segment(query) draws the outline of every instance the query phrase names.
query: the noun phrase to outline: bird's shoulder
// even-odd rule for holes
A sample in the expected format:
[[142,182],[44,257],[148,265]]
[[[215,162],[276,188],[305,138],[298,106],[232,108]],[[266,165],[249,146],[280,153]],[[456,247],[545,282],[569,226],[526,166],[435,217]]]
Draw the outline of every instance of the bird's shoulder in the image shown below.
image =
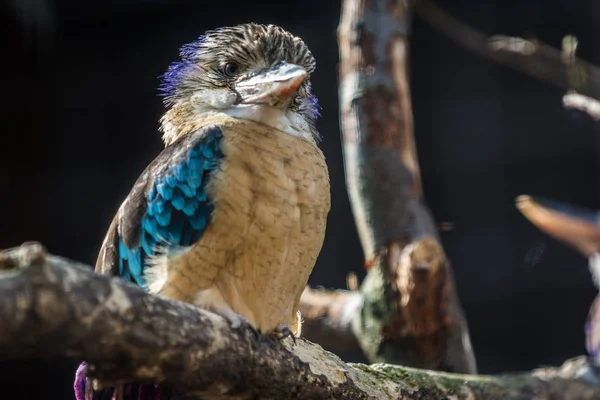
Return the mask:
[[222,130],[217,124],[208,124],[195,131],[180,137],[160,152],[157,156],[142,172],[115,216],[106,235],[96,263],[96,271],[128,278],[141,285],[145,284],[143,276],[147,259],[156,255],[159,249],[165,250],[190,245],[202,235],[209,221],[213,205],[207,193],[207,185],[211,175],[218,166],[223,155],[221,150]]

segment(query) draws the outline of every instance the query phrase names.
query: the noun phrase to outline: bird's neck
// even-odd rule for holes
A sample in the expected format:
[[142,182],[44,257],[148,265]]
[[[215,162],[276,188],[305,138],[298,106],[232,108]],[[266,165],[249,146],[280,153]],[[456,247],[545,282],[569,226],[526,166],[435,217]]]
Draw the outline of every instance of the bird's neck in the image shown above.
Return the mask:
[[[183,136],[198,130],[204,126],[211,124],[216,124],[222,128],[231,128],[242,125],[256,125],[255,122],[230,116],[225,113],[212,110],[199,110],[197,106],[188,101],[182,101],[173,105],[163,116],[160,121],[161,125],[160,129],[163,133],[163,141],[165,146],[169,146]],[[229,129],[224,130],[229,133]]]
[[160,129],[163,133],[163,141],[166,147],[187,134],[193,132],[208,124],[234,120],[247,123],[256,123],[280,130],[288,134],[307,140],[311,143],[315,142],[314,135],[311,131],[310,126],[299,116],[292,113],[286,113],[267,109],[237,108],[222,110],[204,109],[189,100],[180,100],[167,111],[160,120],[161,125]]
[[195,117],[194,106],[191,102],[186,100],[187,101],[179,101],[166,111],[166,113],[160,118],[160,129],[163,133],[162,139],[166,147],[171,144],[181,137],[200,128],[201,126]]

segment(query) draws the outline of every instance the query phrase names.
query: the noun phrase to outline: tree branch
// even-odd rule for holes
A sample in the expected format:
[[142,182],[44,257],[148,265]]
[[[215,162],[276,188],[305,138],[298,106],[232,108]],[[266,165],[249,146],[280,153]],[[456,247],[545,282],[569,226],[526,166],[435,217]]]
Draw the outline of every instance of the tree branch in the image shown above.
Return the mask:
[[339,290],[332,291],[322,289],[318,290],[306,287],[301,297],[299,308],[303,321],[302,328],[304,336],[324,347],[324,348],[337,354],[360,347],[352,327],[355,316],[359,313],[362,305],[362,297],[359,292]]
[[256,337],[248,327],[234,329],[220,316],[189,305],[146,294],[142,289],[119,279],[93,273],[91,268],[46,254],[39,244],[30,244],[0,253],[0,291],[3,300],[0,304],[0,357],[6,358],[65,356],[87,362],[89,375],[95,379],[95,386],[114,386],[121,383],[134,382],[141,383],[166,382],[185,392],[206,396],[229,393],[231,398],[240,395],[248,396],[260,394],[262,398],[279,398],[291,391],[299,398],[369,398],[354,377],[346,378],[346,374],[356,372],[341,369],[342,361],[303,339],[294,347],[291,340],[280,341],[272,336]]
[[[451,268],[441,245],[433,219],[422,199],[421,179],[415,146],[408,74],[408,38],[410,15],[406,0],[344,0],[338,34],[340,53],[340,109],[347,185],[355,220],[366,258],[368,274],[357,293],[305,291],[300,308],[306,322],[302,334],[332,350],[357,342],[370,362],[383,362],[455,372],[474,373],[476,369],[466,322],[454,286]],[[351,333],[354,339],[343,339]]]
[[[515,199],[516,205],[519,210],[531,223],[550,236],[562,242],[588,258],[588,264],[594,284],[600,290],[600,213],[595,210],[591,210],[578,206],[539,197],[534,197],[527,195],[522,195]],[[585,326],[586,338],[586,348],[592,365],[600,366],[600,293],[595,299],[590,308]]]
[[573,205],[559,202],[537,196],[521,195],[515,199],[516,207],[528,220],[542,231],[556,239],[566,244],[588,258],[600,252],[600,216],[598,212]]
[[91,268],[62,258],[46,254],[42,246],[36,243],[30,243],[0,253],[0,355],[3,359],[68,357],[76,360],[87,359],[89,376],[95,379],[96,386],[133,382],[170,384],[194,397],[229,399],[270,399],[291,398],[314,399],[375,399],[394,398],[417,399],[457,399],[490,398],[516,399],[535,394],[537,399],[549,399],[558,396],[563,399],[591,399],[600,397],[600,387],[589,381],[590,369],[583,358],[568,361],[560,368],[552,368],[519,374],[496,376],[472,376],[433,372],[404,367],[385,365],[344,364],[339,358],[304,339],[298,339],[296,346],[290,339],[281,341],[273,336],[257,336],[247,327],[233,330],[224,319],[210,312],[185,304],[146,294],[140,288],[115,278],[93,273]]
[[575,56],[578,43],[574,36],[568,35],[563,38],[562,50],[560,51],[535,39],[530,40],[519,37],[512,37],[504,35],[494,35],[489,37],[463,23],[446,12],[430,0],[413,0],[416,13],[425,21],[461,46],[480,55],[533,77],[563,88],[569,91],[563,97],[563,106],[568,109],[575,109],[587,114],[596,121],[600,121],[600,68]]
[[583,95],[596,99],[600,99],[600,68],[579,58],[575,57],[574,50],[570,52],[560,51],[537,40],[527,40],[522,38],[499,35],[489,37],[465,24],[449,14],[430,0],[414,0],[415,12],[432,27],[436,29],[461,46],[469,50],[535,78],[539,79],[567,90],[573,90]]
[[563,104],[565,108],[570,109],[574,109],[578,110],[587,114],[596,121],[600,121],[600,101],[593,98],[589,97],[576,93],[569,93],[563,96]]

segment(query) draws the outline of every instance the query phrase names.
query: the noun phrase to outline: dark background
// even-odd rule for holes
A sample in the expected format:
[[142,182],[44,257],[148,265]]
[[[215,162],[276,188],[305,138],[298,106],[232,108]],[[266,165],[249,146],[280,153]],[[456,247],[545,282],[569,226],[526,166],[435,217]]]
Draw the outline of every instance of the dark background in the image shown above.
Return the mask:
[[[252,21],[278,24],[305,39],[318,61],[312,84],[324,110],[319,124],[332,181],[332,206],[325,245],[309,284],[343,288],[348,270],[364,276],[362,255],[346,194],[338,125],[336,32],[341,1],[325,0],[281,1],[269,5],[262,2],[167,0],[76,1],[72,0],[10,0],[2,17],[2,99],[0,155],[0,248],[15,246],[27,240],[41,240],[51,252],[92,264],[111,218],[142,169],[162,148],[157,124],[163,109],[157,90],[159,76],[178,55],[178,47],[193,40],[210,28]],[[454,268],[457,286],[470,326],[471,336],[481,373],[505,372],[555,364],[585,352],[583,324],[595,292],[584,257],[539,232],[514,207],[514,197],[527,192],[590,207],[598,206],[597,128],[588,116],[561,108],[563,90],[533,79],[464,50],[415,17],[412,32],[412,89],[416,137],[426,199],[437,221],[453,221],[456,229],[441,234]],[[457,17],[486,34],[533,35],[558,48],[563,34],[574,33],[580,40],[578,56],[600,65],[600,5],[597,0],[575,1],[446,0],[438,3]],[[32,360],[24,363],[0,362],[0,391],[20,389],[19,399],[72,398],[72,379],[76,363]]]

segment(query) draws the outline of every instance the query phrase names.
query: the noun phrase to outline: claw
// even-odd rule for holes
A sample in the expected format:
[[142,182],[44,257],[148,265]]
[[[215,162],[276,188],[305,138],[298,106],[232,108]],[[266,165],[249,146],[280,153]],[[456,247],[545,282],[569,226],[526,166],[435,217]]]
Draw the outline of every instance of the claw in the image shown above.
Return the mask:
[[242,323],[246,324],[250,329],[256,340],[260,337],[260,333],[256,327],[251,323],[250,323],[248,319],[243,316],[238,314],[231,310],[227,309],[219,309],[214,311],[225,318],[229,322],[232,329],[238,329],[242,327]]
[[258,329],[246,320],[246,322],[252,333],[255,339],[259,339],[261,335],[261,334]]
[[280,323],[280,325],[279,323],[273,332],[280,335],[279,339],[281,340],[287,338],[287,337],[291,337],[295,345],[296,343],[296,338],[294,334],[292,332],[287,326],[287,325]]
[[233,321],[231,322],[231,326],[234,330],[235,329],[241,328],[242,324],[243,323],[249,327],[255,339],[257,339],[260,337],[260,333],[256,327],[251,323],[250,323],[248,319],[240,315],[236,314],[235,314],[237,318]]

